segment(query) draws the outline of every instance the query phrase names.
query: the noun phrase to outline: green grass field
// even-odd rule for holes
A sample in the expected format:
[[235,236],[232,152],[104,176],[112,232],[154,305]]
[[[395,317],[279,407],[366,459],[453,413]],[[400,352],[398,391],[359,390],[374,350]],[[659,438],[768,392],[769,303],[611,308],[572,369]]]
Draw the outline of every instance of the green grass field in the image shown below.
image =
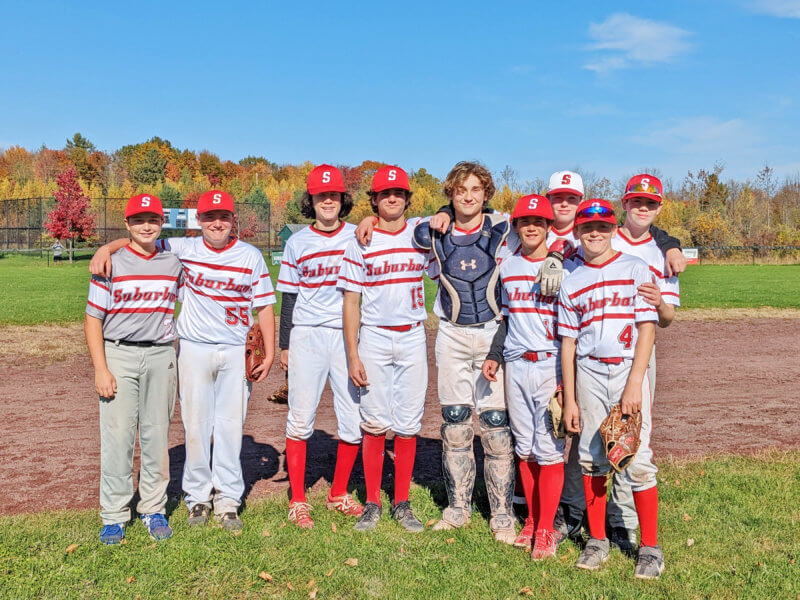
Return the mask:
[[[4,299],[4,310],[0,318],[0,325],[22,325],[75,322],[82,319],[88,285],[88,263],[85,257],[71,265],[66,263],[59,266],[47,265],[45,259],[29,256],[8,255],[0,257],[0,293]],[[767,306],[779,308],[800,307],[800,265],[692,265],[681,277],[681,298],[683,308],[742,308]],[[428,310],[432,308],[436,285],[426,278],[425,287]],[[277,280],[278,267],[270,264],[273,282]]]
[[[0,518],[0,598],[247,598],[264,597],[309,598],[315,588],[317,598],[393,598],[448,599],[543,597],[552,598],[796,598],[800,592],[800,511],[795,500],[800,494],[800,454],[794,452],[751,457],[725,457],[702,461],[661,465],[660,543],[665,551],[667,570],[658,582],[644,582],[633,579],[633,561],[614,550],[604,570],[592,574],[573,568],[579,549],[569,541],[561,545],[556,559],[533,564],[526,552],[492,542],[486,520],[477,514],[470,528],[452,532],[426,531],[415,536],[401,531],[385,514],[377,532],[362,535],[352,529],[352,520],[324,510],[322,495],[314,495],[316,529],[304,533],[286,522],[287,500],[276,497],[250,505],[242,514],[246,529],[237,537],[217,527],[187,529],[184,508],[178,507],[169,519],[176,533],[172,539],[156,544],[148,538],[139,522],[129,526],[127,544],[108,548],[96,541],[100,526],[96,511],[56,512]],[[442,491],[415,487],[412,500],[422,521],[439,517]],[[350,557],[358,560],[357,567],[344,564]],[[262,571],[274,578],[268,582],[258,576]],[[65,550],[74,543],[79,546],[68,554]]]

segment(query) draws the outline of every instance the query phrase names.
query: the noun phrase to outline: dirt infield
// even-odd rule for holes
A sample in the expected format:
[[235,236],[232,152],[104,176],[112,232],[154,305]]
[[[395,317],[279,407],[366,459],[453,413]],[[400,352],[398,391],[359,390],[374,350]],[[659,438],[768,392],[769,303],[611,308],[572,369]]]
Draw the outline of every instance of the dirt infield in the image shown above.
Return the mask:
[[[749,318],[738,321],[703,320],[679,321],[657,334],[658,368],[654,431],[655,456],[683,456],[725,452],[747,453],[777,445],[783,448],[800,448],[800,402],[796,384],[800,379],[800,320],[781,318]],[[9,353],[9,345],[0,356],[0,370],[5,374],[0,381],[0,515],[54,509],[90,508],[98,505],[99,465],[99,440],[97,399],[93,392],[93,375],[88,355],[61,351],[65,335],[75,349],[83,344],[79,327],[59,329],[62,345],[51,353],[61,360],[45,360],[30,352]],[[266,382],[256,386],[249,408],[242,451],[248,500],[288,489],[283,460],[286,407],[265,401],[267,394],[280,383],[283,376],[275,368]],[[429,331],[430,386],[414,476],[417,481],[433,481],[440,477],[439,411],[437,406],[432,344],[435,332]],[[326,485],[331,478],[336,448],[336,430],[329,391],[325,392],[309,449],[308,485]],[[184,448],[179,405],[170,430],[171,497],[179,497]],[[7,345],[20,336],[41,335],[40,330],[20,331],[0,330],[0,341]],[[391,480],[391,460],[387,461],[384,481]],[[357,466],[355,480],[360,483],[362,474]],[[27,347],[41,348],[33,339]]]

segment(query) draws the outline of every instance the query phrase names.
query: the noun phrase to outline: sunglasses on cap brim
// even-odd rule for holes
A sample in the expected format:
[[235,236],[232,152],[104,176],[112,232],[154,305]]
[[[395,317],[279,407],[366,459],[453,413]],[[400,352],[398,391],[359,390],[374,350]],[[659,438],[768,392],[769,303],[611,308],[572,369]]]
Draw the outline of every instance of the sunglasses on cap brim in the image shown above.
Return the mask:
[[651,184],[644,184],[640,182],[630,186],[627,190],[627,193],[647,193],[656,195],[661,196],[661,190],[655,186]]
[[580,211],[576,214],[576,218],[581,218],[604,217],[614,216],[614,210],[601,205],[596,206],[591,206]]

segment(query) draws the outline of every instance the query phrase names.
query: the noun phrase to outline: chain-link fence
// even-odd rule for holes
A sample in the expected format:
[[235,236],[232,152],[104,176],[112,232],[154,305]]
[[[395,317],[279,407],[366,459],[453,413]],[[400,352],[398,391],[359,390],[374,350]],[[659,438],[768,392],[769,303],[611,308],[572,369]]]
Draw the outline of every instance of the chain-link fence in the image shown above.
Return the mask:
[[[29,198],[0,200],[0,249],[9,250],[39,250],[49,247],[54,240],[43,226],[49,212],[54,208],[55,200],[51,197]],[[238,233],[242,239],[264,250],[268,250],[280,247],[280,242],[273,228],[271,207],[269,203],[262,204],[250,203],[236,203]],[[76,244],[94,246],[128,235],[123,223],[126,198],[97,198],[90,200],[90,211],[95,217],[96,232],[92,237]],[[163,235],[193,235],[197,231],[179,228],[169,229],[165,227]],[[196,203],[186,202],[181,208],[195,209]]]

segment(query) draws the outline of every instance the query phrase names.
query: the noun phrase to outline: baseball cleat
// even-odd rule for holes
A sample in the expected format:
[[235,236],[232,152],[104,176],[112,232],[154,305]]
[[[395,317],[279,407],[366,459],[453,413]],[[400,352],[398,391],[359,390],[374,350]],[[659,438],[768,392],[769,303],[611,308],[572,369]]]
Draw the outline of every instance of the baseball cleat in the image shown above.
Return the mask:
[[366,502],[363,513],[354,526],[355,530],[362,531],[374,530],[380,520],[382,513],[382,509],[381,505],[370,502]]
[[448,506],[444,510],[441,518],[431,529],[436,531],[457,529],[465,526],[470,523],[470,516],[465,509]]
[[306,502],[291,502],[289,508],[288,519],[302,529],[310,529],[314,527],[314,522],[309,513],[312,509],[311,505]]
[[410,532],[418,533],[424,530],[424,526],[416,517],[413,513],[409,501],[404,501],[395,505],[391,510],[391,516],[405,529]]
[[530,549],[533,543],[534,529],[534,523],[532,518],[527,518],[524,523],[523,527],[515,539],[513,543],[514,546],[520,548]]
[[532,560],[537,561],[556,556],[558,546],[561,536],[558,531],[551,531],[540,529],[535,532],[535,539],[531,555]]
[[167,539],[171,537],[173,532],[168,523],[165,514],[155,513],[154,514],[144,515],[140,515],[140,519],[148,531],[150,538],[157,541]]
[[506,515],[497,515],[499,516],[492,517],[489,524],[495,541],[511,545],[513,545],[517,536],[514,525],[514,520]]
[[326,504],[327,510],[337,510],[347,516],[360,516],[364,512],[364,507],[349,494],[345,494],[334,498],[328,497]]
[[220,523],[223,528],[230,531],[239,531],[243,528],[243,524],[235,511],[231,511],[220,514],[215,514],[215,520]]
[[608,560],[609,554],[609,542],[607,538],[602,540],[595,538],[590,538],[587,543],[576,564],[577,568],[589,570],[596,570],[600,568],[602,564]]
[[194,504],[189,511],[187,522],[188,525],[192,527],[207,524],[210,514],[210,507],[205,504]]
[[124,524],[109,524],[103,526],[99,536],[100,542],[107,545],[112,545],[117,544],[123,541],[125,537]]
[[634,573],[636,578],[643,579],[657,579],[663,572],[665,568],[663,551],[660,546],[640,546],[639,549]]

